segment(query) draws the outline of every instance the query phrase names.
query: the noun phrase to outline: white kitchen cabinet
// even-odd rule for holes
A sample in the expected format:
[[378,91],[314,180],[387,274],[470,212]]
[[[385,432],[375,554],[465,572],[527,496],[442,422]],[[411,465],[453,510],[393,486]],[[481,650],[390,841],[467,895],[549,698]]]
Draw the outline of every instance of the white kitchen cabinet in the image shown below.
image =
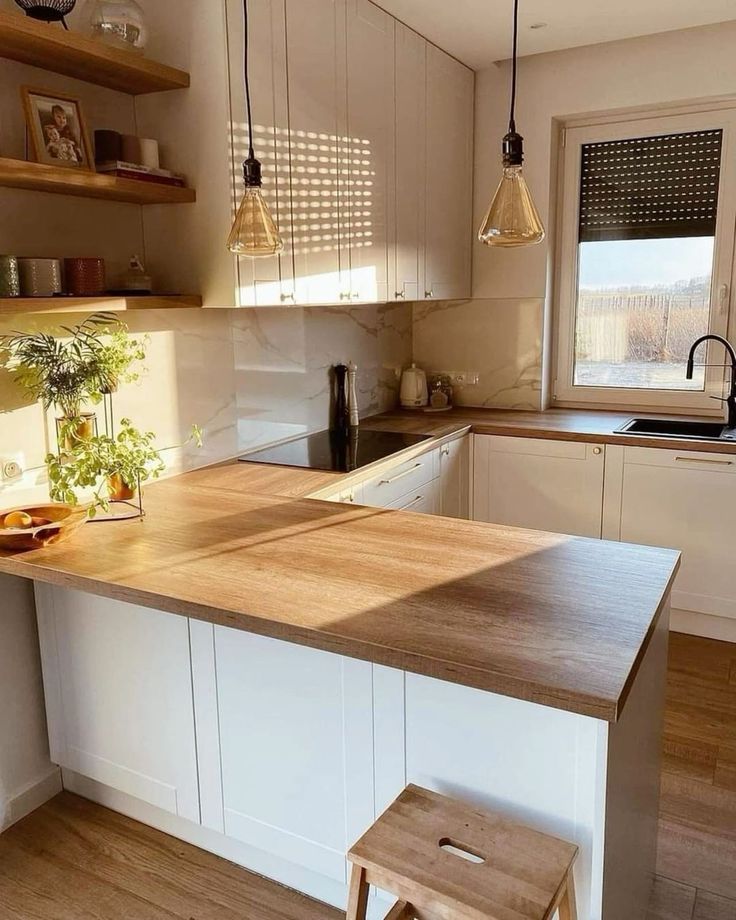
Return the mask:
[[733,522],[736,518],[736,458],[729,455],[647,448],[624,447],[620,477],[620,531],[618,535],[622,541],[674,548],[682,551],[681,567],[672,594],[672,609],[736,619],[736,584],[733,578]]
[[393,299],[393,291],[389,294],[388,205],[393,188],[394,104],[394,18],[368,0],[347,0],[347,135],[342,144],[340,174],[347,179],[346,195],[340,219],[349,254],[351,300],[373,303]]
[[393,291],[389,290],[389,300],[419,300],[423,294],[424,229],[426,167],[426,57],[427,42],[418,34],[398,21],[395,26],[395,113],[394,194],[392,202],[392,223],[391,254]]
[[371,664],[223,627],[214,628],[225,834],[342,883],[347,880],[345,852],[374,819]]
[[474,107],[474,73],[456,60],[428,42],[426,49],[426,154],[424,232],[424,292],[424,299],[446,299],[470,297],[472,225],[473,127]]
[[465,519],[470,518],[470,447],[471,437],[467,435],[461,438],[450,441],[440,447],[439,452],[440,487],[440,504],[439,513],[444,516]]
[[51,754],[55,763],[190,821],[199,822],[200,816],[188,625],[186,618],[80,592],[35,584]]
[[[238,257],[238,303],[242,306],[255,306],[291,304],[294,296],[294,241],[292,235],[292,211],[291,190],[292,172],[286,49],[286,13],[284,0],[250,0],[248,11],[251,36],[257,36],[257,54],[251,46],[250,73],[255,151],[263,166],[263,194],[285,241],[285,250],[281,255],[265,258]],[[232,147],[237,205],[243,192],[242,165],[248,154],[248,132],[243,74],[243,10],[241,0],[227,0],[227,17],[229,37],[230,101],[232,116]]]
[[590,537],[601,537],[605,451],[602,446],[568,441],[474,435],[474,452],[473,519],[480,521]]
[[286,0],[286,20],[289,39],[287,63],[289,95],[291,158],[291,189],[295,275],[295,301],[300,304],[323,304],[349,301],[351,288],[349,247],[345,234],[345,217],[348,205],[349,177],[345,163],[347,127],[346,0]]

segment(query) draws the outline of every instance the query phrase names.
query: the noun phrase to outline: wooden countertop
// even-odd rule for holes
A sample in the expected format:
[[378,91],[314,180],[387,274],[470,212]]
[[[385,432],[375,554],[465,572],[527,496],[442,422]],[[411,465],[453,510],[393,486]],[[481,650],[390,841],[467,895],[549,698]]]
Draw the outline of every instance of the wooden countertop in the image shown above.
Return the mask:
[[68,544],[15,555],[0,554],[0,572],[56,584],[290,641],[610,721],[618,718],[679,564],[677,552],[407,513],[351,506],[265,493],[266,488],[296,490],[313,487],[308,472],[233,464],[185,474],[147,487],[145,522],[87,523]]
[[633,418],[688,419],[713,422],[719,419],[656,413],[623,412],[571,409],[552,409],[537,412],[531,411],[456,407],[440,416],[415,410],[399,410],[369,419],[370,427],[411,432],[429,432],[448,430],[453,425],[467,425],[474,433],[506,436],[550,439],[717,453],[736,453],[736,442],[713,442],[683,438],[663,438],[617,433],[617,429]]

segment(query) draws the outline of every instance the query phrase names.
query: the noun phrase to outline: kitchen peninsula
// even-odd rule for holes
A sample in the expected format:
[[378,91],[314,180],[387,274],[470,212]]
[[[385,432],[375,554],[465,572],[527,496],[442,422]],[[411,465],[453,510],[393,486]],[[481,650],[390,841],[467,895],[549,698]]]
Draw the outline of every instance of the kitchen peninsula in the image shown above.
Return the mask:
[[337,906],[345,905],[345,851],[409,781],[507,812],[579,844],[582,852],[576,869],[581,916],[597,919],[644,915],[654,861],[660,740],[671,584],[679,562],[673,551],[301,498],[340,483],[340,476],[244,464],[227,464],[178,476],[147,489],[145,522],[85,526],[69,544],[0,559],[0,572],[35,581],[52,758],[63,767],[65,787]]

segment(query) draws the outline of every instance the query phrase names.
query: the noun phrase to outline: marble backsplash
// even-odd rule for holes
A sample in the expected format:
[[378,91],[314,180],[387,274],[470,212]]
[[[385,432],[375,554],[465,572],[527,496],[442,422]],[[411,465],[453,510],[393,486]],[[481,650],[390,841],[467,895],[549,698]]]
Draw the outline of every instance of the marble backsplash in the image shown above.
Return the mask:
[[397,402],[401,370],[410,363],[412,354],[412,313],[410,304],[384,304],[345,308],[341,307],[307,308],[297,311],[287,308],[251,309],[233,313],[233,333],[237,399],[238,439],[241,447],[249,447],[327,427],[329,423],[330,391],[330,366],[351,361],[358,365],[357,385],[359,408],[363,417],[393,408]]
[[[329,367],[352,359],[358,366],[359,407],[363,416],[383,411],[396,405],[401,369],[411,361],[412,341],[411,304],[337,308],[149,311],[124,315],[132,334],[148,337],[145,371],[138,382],[122,386],[113,400],[116,418],[130,417],[139,428],[155,431],[171,473],[232,456],[250,447],[329,426]],[[44,455],[54,447],[54,419],[37,404],[28,404],[8,373],[0,370],[0,457],[22,453],[27,473],[20,482],[0,483],[0,502],[10,505],[11,495],[19,501],[45,497]],[[18,330],[59,332],[59,324],[72,325],[84,317],[68,314],[61,318],[46,316],[10,316],[0,319],[0,334]],[[185,440],[193,422],[205,428],[205,448],[176,448]]]
[[477,375],[477,383],[455,388],[454,401],[458,405],[535,410],[541,408],[542,379],[543,303],[542,299],[477,299],[469,300],[414,303],[413,308],[413,360],[429,373],[464,372],[469,375]]

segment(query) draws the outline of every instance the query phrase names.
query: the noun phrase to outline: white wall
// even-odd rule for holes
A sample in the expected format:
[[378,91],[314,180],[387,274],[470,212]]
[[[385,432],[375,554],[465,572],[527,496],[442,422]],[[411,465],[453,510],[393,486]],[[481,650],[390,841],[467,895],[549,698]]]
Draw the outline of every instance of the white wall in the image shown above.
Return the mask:
[[[481,309],[488,310],[489,323],[480,327],[480,341],[475,341],[476,352],[487,342],[488,364],[478,369],[487,383],[477,394],[466,393],[460,400],[481,404],[506,405],[528,403],[528,380],[522,380],[522,387],[508,387],[530,364],[530,337],[519,337],[518,321],[509,307],[515,300],[526,316],[534,309],[539,352],[533,365],[542,368],[542,343],[549,332],[554,238],[556,171],[556,120],[610,110],[667,105],[733,94],[736,89],[736,21],[715,25],[521,58],[519,65],[517,128],[525,139],[525,175],[549,235],[541,245],[514,251],[493,249],[474,243],[473,304],[464,307],[467,320]],[[508,96],[510,68],[508,62],[480,72],[476,79],[475,226],[479,226],[500,177],[500,144],[508,123]],[[432,335],[450,351],[458,347],[458,337],[466,335],[467,325],[457,322],[457,311],[445,311],[444,322],[434,321]],[[503,401],[494,399],[494,379],[505,367]],[[543,405],[542,377],[536,383],[534,409]],[[421,362],[427,353],[420,346],[415,358]],[[415,340],[422,339],[415,326]]]

